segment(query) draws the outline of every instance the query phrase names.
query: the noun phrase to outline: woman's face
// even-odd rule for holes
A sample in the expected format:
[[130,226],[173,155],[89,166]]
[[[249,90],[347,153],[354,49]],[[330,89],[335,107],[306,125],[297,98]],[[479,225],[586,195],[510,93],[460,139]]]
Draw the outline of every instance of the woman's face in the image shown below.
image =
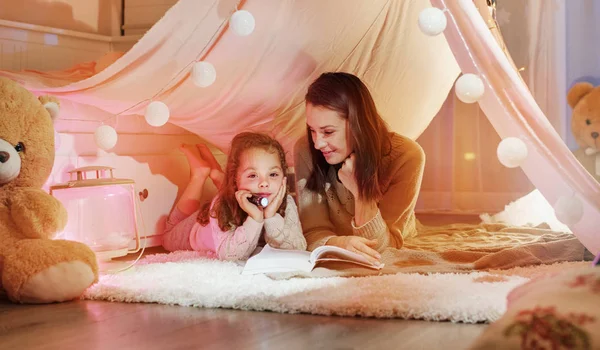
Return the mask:
[[317,106],[307,103],[306,108],[306,122],[316,149],[322,152],[328,164],[338,164],[343,162],[352,152],[350,144],[350,134],[348,128],[348,120],[341,116],[338,112],[321,106]]

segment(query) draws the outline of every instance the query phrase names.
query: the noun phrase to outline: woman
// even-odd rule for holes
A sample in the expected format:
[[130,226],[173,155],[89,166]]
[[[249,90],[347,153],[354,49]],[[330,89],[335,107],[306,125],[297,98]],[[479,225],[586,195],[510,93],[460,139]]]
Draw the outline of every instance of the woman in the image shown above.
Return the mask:
[[390,131],[378,113],[369,90],[358,77],[351,74],[338,72],[323,74],[311,84],[306,95],[306,111],[307,137],[299,140],[295,145],[294,152],[300,219],[308,245],[308,251],[323,245],[338,246],[361,254],[375,263],[381,259],[379,252],[387,247],[402,248],[404,238],[416,235],[416,222],[414,210],[421,184],[425,160],[424,152],[416,142]]

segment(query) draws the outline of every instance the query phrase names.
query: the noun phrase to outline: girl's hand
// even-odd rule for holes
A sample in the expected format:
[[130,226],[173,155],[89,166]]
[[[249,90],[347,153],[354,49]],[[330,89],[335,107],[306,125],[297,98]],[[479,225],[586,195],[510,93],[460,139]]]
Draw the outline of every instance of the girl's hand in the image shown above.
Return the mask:
[[344,187],[350,191],[353,195],[355,199],[358,198],[358,186],[356,182],[355,171],[355,161],[356,157],[354,153],[351,153],[349,157],[343,162],[342,166],[338,172],[338,176]]
[[273,199],[264,210],[264,218],[266,219],[271,217],[275,215],[279,209],[281,205],[285,199],[287,184],[286,178],[284,176],[283,182],[278,191]]
[[339,247],[361,255],[365,257],[368,261],[375,265],[381,265],[381,255],[377,251],[373,249],[377,244],[377,240],[369,240],[363,237],[353,236],[337,236],[331,238],[327,241],[326,245],[331,245]]
[[245,190],[238,190],[235,194],[238,203],[243,211],[247,213],[253,219],[258,222],[263,222],[264,218],[263,210],[249,201],[248,200],[252,195],[251,191]]

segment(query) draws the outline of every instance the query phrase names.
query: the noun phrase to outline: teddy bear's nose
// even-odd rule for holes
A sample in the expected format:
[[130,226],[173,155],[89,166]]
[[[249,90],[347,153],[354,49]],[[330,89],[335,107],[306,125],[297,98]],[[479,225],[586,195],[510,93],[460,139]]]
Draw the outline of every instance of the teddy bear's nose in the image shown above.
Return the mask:
[[0,162],[3,163],[7,162],[9,160],[10,156],[10,154],[8,152],[4,151],[0,151]]
[[592,138],[597,139],[600,135],[598,132],[592,132],[591,134]]

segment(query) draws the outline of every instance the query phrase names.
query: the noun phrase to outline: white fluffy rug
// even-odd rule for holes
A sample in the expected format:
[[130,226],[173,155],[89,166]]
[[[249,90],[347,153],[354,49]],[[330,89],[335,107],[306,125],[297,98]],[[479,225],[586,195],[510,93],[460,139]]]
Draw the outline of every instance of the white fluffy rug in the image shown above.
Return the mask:
[[343,278],[339,277],[315,279],[299,278],[284,280],[274,280],[264,275],[240,276],[242,267],[235,263],[218,261],[202,257],[194,252],[176,252],[169,254],[159,254],[146,257],[131,269],[117,274],[101,276],[100,281],[86,292],[85,299],[131,302],[157,303],[210,308],[221,308],[326,315],[356,316],[387,318],[421,319],[435,321],[446,320],[465,323],[490,322],[499,318],[505,310],[505,300],[509,291],[534,276],[564,269],[590,265],[588,263],[567,263],[491,272],[475,272],[467,274],[402,274],[355,278]]

